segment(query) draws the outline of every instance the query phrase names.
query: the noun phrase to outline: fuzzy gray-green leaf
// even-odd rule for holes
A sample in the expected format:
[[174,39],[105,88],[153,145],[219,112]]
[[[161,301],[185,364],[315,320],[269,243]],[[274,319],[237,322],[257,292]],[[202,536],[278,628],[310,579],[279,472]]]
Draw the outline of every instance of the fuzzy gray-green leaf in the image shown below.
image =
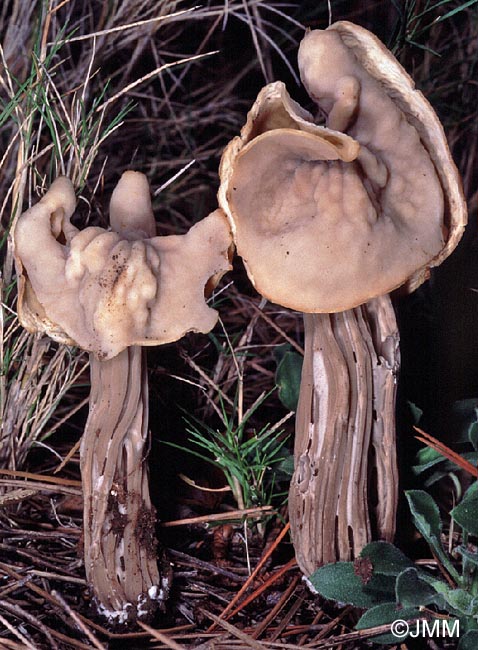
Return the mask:
[[278,390],[279,397],[284,406],[291,411],[295,411],[297,407],[300,387],[303,358],[298,353],[281,347],[280,351],[276,355],[278,362],[275,379]]
[[395,577],[381,574],[374,575],[366,582],[355,573],[354,564],[350,562],[338,562],[318,568],[309,578],[312,585],[317,592],[326,598],[340,602],[350,604],[362,608],[368,608],[381,603],[394,600],[394,595]]
[[466,531],[474,535],[478,535],[478,482],[475,482],[467,491],[459,504],[452,509],[451,515],[456,522]]
[[441,526],[441,522],[439,510],[437,505],[433,498],[427,492],[420,490],[410,490],[405,492],[414,521],[415,525],[424,538],[429,542],[435,542],[440,539]]
[[397,602],[404,607],[423,606],[438,602],[442,604],[443,600],[442,596],[429,584],[421,578],[419,573],[415,567],[409,567],[402,572],[397,578],[396,585],[396,592]]
[[361,550],[360,557],[368,557],[372,564],[372,569],[374,574],[378,573],[385,575],[396,576],[407,567],[413,566],[412,561],[407,557],[396,547],[392,544],[384,541],[376,541],[368,544]]
[[[416,608],[398,608],[395,602],[381,604],[373,607],[366,611],[359,620],[355,628],[358,630],[364,630],[386,624],[390,624],[399,619],[409,621],[420,617],[420,611]],[[387,644],[397,643],[397,638],[390,633],[368,638],[374,643]]]

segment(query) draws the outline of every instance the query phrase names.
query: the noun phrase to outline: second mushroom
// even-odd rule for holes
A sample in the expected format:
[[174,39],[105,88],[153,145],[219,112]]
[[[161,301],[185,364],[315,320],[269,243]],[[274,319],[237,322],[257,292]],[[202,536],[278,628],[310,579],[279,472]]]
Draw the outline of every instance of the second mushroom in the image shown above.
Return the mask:
[[256,289],[269,300],[304,313],[305,353],[296,422],[295,467],[288,498],[291,529],[298,565],[307,576],[323,563],[356,556],[370,539],[393,539],[399,483],[395,447],[395,401],[399,356],[399,334],[389,293],[402,285],[412,291],[426,279],[429,267],[438,265],[456,247],[467,220],[459,176],[448,149],[443,129],[434,111],[402,67],[380,41],[368,31],[349,22],[338,22],[327,29],[307,32],[299,48],[299,67],[304,85],[326,119],[326,126],[315,125],[313,116],[292,100],[281,82],[269,84],[260,93],[240,134],[227,147],[222,157],[219,202],[229,218],[237,250]]
[[76,203],[73,186],[67,178],[58,178],[39,202],[20,217],[14,230],[15,255],[19,280],[19,318],[27,330],[45,332],[59,342],[80,347],[90,353],[91,382],[90,409],[81,444],[80,454],[84,507],[84,547],[86,575],[101,614],[116,623],[149,618],[166,597],[169,577],[167,570],[158,570],[155,528],[156,519],[149,495],[146,447],[148,428],[148,387],[143,346],[159,345],[176,341],[189,331],[208,333],[216,323],[219,314],[205,303],[205,286],[217,282],[229,268],[230,230],[224,215],[218,209],[194,226],[186,235],[157,237],[148,181],[143,174],[130,171],[123,174],[112,195],[110,207],[110,232],[95,226],[80,231],[70,223]]

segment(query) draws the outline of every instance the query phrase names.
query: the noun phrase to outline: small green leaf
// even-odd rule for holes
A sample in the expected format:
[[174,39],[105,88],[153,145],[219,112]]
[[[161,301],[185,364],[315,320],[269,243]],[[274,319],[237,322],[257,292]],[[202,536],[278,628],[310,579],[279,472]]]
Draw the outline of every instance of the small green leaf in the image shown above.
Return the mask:
[[419,572],[415,568],[411,567],[406,569],[397,577],[396,586],[396,594],[397,602],[404,607],[423,606],[437,602],[437,596],[441,603],[442,599],[433,587],[425,581],[421,579]]
[[465,530],[471,534],[478,535],[478,482],[474,482],[470,487],[459,504],[453,508],[450,514],[457,523]]
[[450,590],[451,588],[449,584],[443,580],[434,576],[427,572],[420,569],[417,569],[420,579],[428,584],[437,592],[437,596],[435,601],[442,609],[445,608],[445,601],[446,595]]
[[449,590],[445,597],[448,603],[455,609],[467,616],[472,616],[476,614],[477,606],[476,599],[468,592],[462,589],[456,589],[452,590]]
[[[390,624],[399,619],[407,621],[420,617],[420,611],[416,608],[398,608],[395,602],[379,604],[366,611],[359,620],[355,629],[360,630],[371,628],[386,624]],[[397,637],[390,633],[368,638],[368,640],[376,643],[385,644],[397,643]],[[407,636],[403,636],[400,640],[404,640]]]
[[299,396],[303,357],[297,353],[287,348],[291,346],[280,346],[276,351],[276,359],[278,364],[276,372],[275,381],[278,388],[278,392],[279,398],[285,407],[292,411],[296,410]]
[[440,561],[445,567],[457,584],[461,584],[461,577],[444,551],[440,540],[441,526],[441,520],[439,510],[437,505],[433,498],[427,493],[421,490],[410,490],[405,492],[414,521],[416,527],[433,550]]
[[294,457],[291,453],[287,453],[284,449],[284,457],[274,468],[276,475],[280,476],[282,475],[290,479],[294,472]]
[[[440,461],[440,459],[432,465],[439,465],[435,471],[428,476],[424,482],[424,486],[428,488],[442,478],[449,475],[451,472],[455,473],[460,466],[456,463],[442,456]],[[478,452],[474,451],[475,452],[469,452],[461,453],[460,456],[475,466],[478,461]],[[416,466],[412,468],[415,474],[428,469],[428,467]],[[428,466],[431,467],[432,463]]]
[[468,430],[468,435],[470,442],[475,450],[478,450],[478,422],[473,422],[470,426]]
[[410,401],[407,402],[409,408],[411,412],[413,423],[414,425],[418,425],[423,415],[423,410],[418,406],[414,403]]
[[415,459],[417,464],[411,467],[415,474],[419,474],[423,472],[437,464],[444,461],[445,457],[440,453],[431,447],[425,446],[417,452]]
[[439,510],[437,505],[433,498],[427,493],[421,490],[410,490],[405,492],[414,521],[416,527],[422,535],[429,542],[440,539],[441,523]]
[[477,449],[476,442],[478,418],[478,398],[471,398],[469,399],[459,400],[453,403],[450,414],[453,427],[453,436],[454,442],[471,442],[476,450]]
[[395,577],[381,574],[374,575],[365,583],[360,577],[355,574],[354,564],[350,562],[338,562],[321,567],[312,574],[309,579],[314,589],[325,598],[352,605],[362,608],[368,608],[381,603],[394,600],[395,594]]
[[457,650],[476,650],[478,647],[478,630],[470,630],[463,635],[460,640],[458,645]]
[[372,563],[373,574],[380,574],[396,576],[405,568],[413,566],[412,561],[407,557],[396,547],[390,543],[382,541],[368,543],[360,552],[360,557],[366,557],[370,559]]

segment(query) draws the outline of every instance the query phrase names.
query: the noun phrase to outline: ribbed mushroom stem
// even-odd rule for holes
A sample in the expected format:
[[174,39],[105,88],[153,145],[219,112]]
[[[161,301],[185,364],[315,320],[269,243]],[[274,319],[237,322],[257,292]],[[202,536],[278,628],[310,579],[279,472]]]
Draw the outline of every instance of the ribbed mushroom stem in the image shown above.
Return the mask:
[[389,296],[383,296],[355,309],[333,314],[304,314],[305,340],[305,353],[296,423],[295,456],[295,471],[290,486],[289,505],[291,528],[298,564],[307,576],[323,563],[351,559],[373,538],[391,540],[394,534],[397,493],[397,476],[395,446],[395,410],[396,378],[399,362],[397,325]]
[[166,585],[161,583],[156,557],[155,514],[149,495],[146,449],[148,418],[148,391],[144,353],[141,347],[129,347],[111,360],[99,361],[91,354],[91,380],[90,411],[80,449],[84,500],[84,541],[86,574],[99,606],[99,611],[115,622],[122,623],[139,618],[148,618],[163,598]]

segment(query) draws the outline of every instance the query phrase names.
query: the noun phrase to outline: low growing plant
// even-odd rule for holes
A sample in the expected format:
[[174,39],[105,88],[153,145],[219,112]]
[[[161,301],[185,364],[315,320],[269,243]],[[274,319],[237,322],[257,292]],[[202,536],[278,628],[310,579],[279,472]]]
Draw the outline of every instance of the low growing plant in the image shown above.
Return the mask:
[[222,472],[240,509],[248,508],[270,504],[286,494],[281,488],[278,479],[280,474],[284,474],[281,466],[289,455],[285,447],[286,438],[281,430],[267,424],[258,431],[248,432],[248,424],[251,417],[271,393],[261,395],[252,407],[237,422],[235,410],[230,416],[221,400],[222,419],[224,423],[224,429],[219,431],[191,416],[186,417],[186,430],[189,435],[189,441],[195,448],[186,448],[171,442],[166,443],[187,452],[219,468]]
[[[367,544],[354,562],[340,562],[323,566],[310,577],[310,583],[317,592],[326,598],[349,604],[366,610],[357,623],[356,629],[361,630],[402,620],[433,619],[448,619],[448,631],[459,630],[461,635],[457,650],[464,650],[478,647],[478,548],[470,542],[470,536],[478,536],[478,483],[474,482],[465,493],[460,503],[451,510],[450,514],[454,523],[462,528],[461,543],[455,546],[451,554],[446,552],[442,543],[442,522],[438,506],[432,496],[423,490],[410,490],[405,493],[414,525],[428,544],[439,568],[441,575],[415,563],[392,544],[380,541]],[[372,639],[379,644],[397,643],[398,639],[392,634],[382,634]]]

